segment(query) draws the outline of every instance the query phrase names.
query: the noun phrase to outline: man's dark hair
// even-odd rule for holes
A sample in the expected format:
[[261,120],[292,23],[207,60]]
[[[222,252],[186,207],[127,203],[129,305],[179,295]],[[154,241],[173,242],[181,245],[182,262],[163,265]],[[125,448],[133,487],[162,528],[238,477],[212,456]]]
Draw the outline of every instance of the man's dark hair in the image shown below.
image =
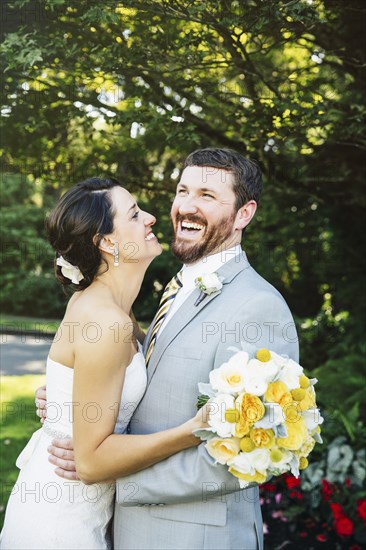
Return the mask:
[[234,184],[233,188],[236,198],[235,206],[237,211],[250,200],[255,200],[258,204],[262,190],[262,175],[260,170],[256,163],[235,151],[230,149],[214,148],[203,148],[195,151],[188,155],[184,163],[184,168],[191,166],[195,166],[212,167],[230,172],[234,177]]

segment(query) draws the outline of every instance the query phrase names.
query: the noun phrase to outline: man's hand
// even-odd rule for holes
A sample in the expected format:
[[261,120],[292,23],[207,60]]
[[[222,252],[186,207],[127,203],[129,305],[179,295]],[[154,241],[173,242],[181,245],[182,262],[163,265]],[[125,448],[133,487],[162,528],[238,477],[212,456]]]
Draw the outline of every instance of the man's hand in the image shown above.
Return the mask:
[[50,454],[48,460],[57,467],[54,472],[60,477],[70,480],[79,480],[76,470],[74,458],[73,438],[67,438],[65,439],[54,439],[51,444],[47,449]]
[[42,424],[44,423],[47,414],[46,407],[47,403],[46,398],[46,385],[40,387],[36,390],[35,397],[35,401],[37,409],[36,412],[37,416],[39,416]]

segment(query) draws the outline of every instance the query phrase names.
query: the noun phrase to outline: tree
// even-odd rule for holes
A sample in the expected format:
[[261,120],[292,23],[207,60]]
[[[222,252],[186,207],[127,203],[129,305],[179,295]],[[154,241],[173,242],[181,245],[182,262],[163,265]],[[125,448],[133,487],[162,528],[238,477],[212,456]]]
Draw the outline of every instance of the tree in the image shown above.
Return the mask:
[[[29,174],[41,185],[43,200],[49,202],[71,183],[95,173],[114,173],[147,207],[153,203],[165,249],[169,242],[168,208],[184,155],[197,147],[211,145],[230,146],[258,160],[265,174],[266,190],[260,210],[246,237],[246,248],[258,270],[280,288],[303,325],[302,337],[312,365],[327,357],[341,330],[348,330],[357,341],[362,337],[364,296],[360,274],[363,264],[363,178],[365,138],[361,122],[363,115],[364,53],[359,39],[366,11],[361,1],[320,0],[268,1],[251,0],[244,2],[221,0],[205,3],[194,0],[149,0],[113,2],[50,0],[42,2],[21,0],[6,4],[9,27],[2,49],[7,60],[4,93],[7,135],[4,157],[7,167],[16,172]],[[152,267],[141,295],[145,317],[151,317],[151,291],[155,299],[174,266],[174,259],[166,257]]]

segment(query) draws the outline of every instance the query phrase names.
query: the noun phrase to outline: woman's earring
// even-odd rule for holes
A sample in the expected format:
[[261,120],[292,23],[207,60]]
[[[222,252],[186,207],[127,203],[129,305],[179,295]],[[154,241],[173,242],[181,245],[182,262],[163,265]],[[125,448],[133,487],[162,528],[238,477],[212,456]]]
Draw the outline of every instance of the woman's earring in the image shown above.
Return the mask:
[[114,258],[114,266],[117,267],[119,266],[119,252],[118,243],[115,243],[113,252]]

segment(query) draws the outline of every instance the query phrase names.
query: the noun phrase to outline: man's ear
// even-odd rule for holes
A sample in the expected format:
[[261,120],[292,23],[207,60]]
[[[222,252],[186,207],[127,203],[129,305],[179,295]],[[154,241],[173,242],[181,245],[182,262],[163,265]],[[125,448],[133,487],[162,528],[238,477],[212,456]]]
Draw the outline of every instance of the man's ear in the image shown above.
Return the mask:
[[255,200],[251,200],[239,209],[236,215],[234,226],[235,230],[243,230],[250,222],[254,216],[257,208],[257,204]]

